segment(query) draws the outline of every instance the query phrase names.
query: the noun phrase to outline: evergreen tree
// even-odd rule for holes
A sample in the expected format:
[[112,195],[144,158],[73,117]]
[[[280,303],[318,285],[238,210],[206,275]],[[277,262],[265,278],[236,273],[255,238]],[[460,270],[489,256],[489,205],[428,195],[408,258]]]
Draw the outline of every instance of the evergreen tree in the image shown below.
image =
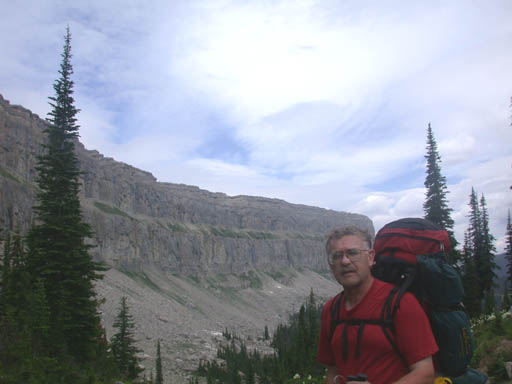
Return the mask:
[[483,193],[479,203],[477,194],[473,187],[470,197],[469,225],[467,231],[467,244],[465,244],[466,252],[470,251],[471,255],[471,260],[466,257],[463,262],[469,264],[463,268],[467,271],[474,267],[475,279],[471,275],[465,278],[470,280],[469,289],[478,291],[478,297],[481,302],[489,291],[494,289],[494,280],[496,276],[495,271],[496,265],[494,261],[495,254],[494,238],[490,232],[489,225],[489,218],[485,198]]
[[484,301],[484,314],[489,315],[496,312],[496,298],[493,289],[490,289],[485,292]]
[[30,340],[26,337],[24,316],[23,309],[27,307],[27,293],[29,289],[28,283],[24,269],[25,258],[26,256],[21,236],[17,233],[12,237],[8,234],[3,245],[3,254],[1,266],[0,285],[0,376],[10,374],[16,375],[23,364],[24,357],[32,352],[29,349],[31,344]]
[[267,325],[265,325],[264,332],[264,340],[268,340],[270,339],[269,330]]
[[113,327],[118,330],[113,336],[111,340],[112,351],[121,374],[128,379],[135,379],[142,370],[138,365],[138,360],[136,354],[141,351],[135,346],[134,331],[135,324],[133,320],[133,316],[129,313],[129,308],[126,302],[126,297],[122,296],[121,300],[119,313],[116,317]]
[[503,297],[501,305],[501,309],[502,311],[506,311],[510,310],[511,306],[511,301],[509,292],[507,284],[505,284],[504,289]]
[[[477,280],[474,280],[475,288],[478,292],[478,295],[480,302],[483,298],[485,289],[483,288],[483,284],[481,280],[481,276],[479,272],[483,269],[482,246],[482,226],[481,215],[476,191],[472,187],[469,206],[470,208],[468,229],[467,230],[467,239],[468,243],[467,246],[471,251],[471,262],[474,267],[476,276],[478,276]],[[464,261],[468,263],[468,260]]]
[[507,262],[507,279],[506,283],[507,283],[512,286],[512,227],[510,211],[509,209],[508,214],[508,218],[506,230],[506,239],[505,258]]
[[494,261],[496,249],[494,245],[494,236],[490,233],[488,212],[484,195],[482,194],[480,201],[481,223],[481,246],[479,247],[481,252],[481,266],[478,272],[481,280],[481,288],[487,291],[494,291],[496,273],[494,272],[497,266]]
[[449,234],[451,245],[451,250],[448,256],[448,261],[452,264],[456,264],[460,257],[456,247],[458,243],[455,238],[453,230],[454,222],[451,216],[452,209],[448,207],[447,197],[446,196],[448,192],[446,182],[446,178],[442,175],[440,166],[441,158],[437,149],[437,145],[430,122],[427,129],[427,153],[425,157],[427,161],[426,168],[426,176],[424,184],[426,188],[426,198],[423,206],[425,218],[443,227]]
[[471,316],[475,316],[479,315],[481,310],[480,305],[480,299],[479,282],[473,258],[472,247],[470,243],[468,232],[466,232],[465,237],[464,246],[462,254],[463,261],[462,280],[465,294],[464,297],[464,305],[466,309]]
[[157,345],[157,349],[156,368],[156,373],[155,384],[163,384],[162,364],[161,357],[160,340],[158,340]]
[[50,316],[48,333],[52,341],[52,354],[56,356],[69,354],[78,362],[89,362],[93,356],[100,338],[98,304],[92,282],[100,278],[99,273],[102,269],[99,264],[95,263],[89,253],[90,246],[86,240],[92,237],[92,229],[82,219],[79,196],[80,183],[79,178],[81,174],[78,161],[74,149],[79,127],[75,116],[80,111],[74,106],[71,56],[71,34],[68,26],[66,33],[59,78],[54,83],[55,96],[49,98],[52,109],[49,113],[48,124],[44,131],[47,135],[47,142],[44,146],[44,154],[37,159],[38,205],[34,207],[36,219],[27,236],[28,253],[27,268],[33,283],[40,280],[44,288]]

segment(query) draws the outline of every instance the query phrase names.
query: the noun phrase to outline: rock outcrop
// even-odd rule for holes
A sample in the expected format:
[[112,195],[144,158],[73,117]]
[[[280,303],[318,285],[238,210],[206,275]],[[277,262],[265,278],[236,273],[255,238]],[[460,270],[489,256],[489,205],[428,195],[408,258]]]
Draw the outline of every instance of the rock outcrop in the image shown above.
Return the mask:
[[[84,217],[92,226],[96,234],[97,247],[93,251],[95,258],[118,269],[139,272],[150,269],[172,274],[199,275],[224,273],[241,274],[254,269],[261,271],[274,271],[287,267],[323,270],[327,268],[323,254],[324,235],[333,227],[349,223],[373,229],[371,221],[362,215],[347,213],[288,203],[282,200],[247,196],[228,196],[222,193],[212,193],[192,186],[158,182],[151,174],[84,148],[81,142],[76,142],[76,152],[84,174],[81,194]],[[11,105],[0,96],[0,228],[27,230],[32,218],[32,207],[35,203],[36,157],[41,154],[46,122],[23,107]]]
[[[281,200],[246,196],[231,197],[221,193],[213,193],[191,186],[158,182],[151,174],[86,149],[77,141],[76,152],[84,172],[81,199],[84,217],[93,227],[96,247],[92,251],[96,260],[103,261],[112,267],[96,285],[96,291],[102,300],[102,322],[110,339],[114,331],[112,326],[122,296],[126,297],[136,324],[136,337],[148,375],[154,365],[157,339],[161,341],[164,376],[167,382],[184,384],[201,359],[215,358],[217,342],[226,328],[253,340],[262,335],[265,325],[272,331],[280,323],[286,322],[288,314],[297,310],[313,289],[320,300],[336,293],[340,287],[328,277],[323,247],[324,235],[334,227],[349,223],[374,230],[371,221],[364,216],[287,203]],[[33,219],[32,206],[36,205],[37,177],[35,166],[45,140],[45,121],[23,107],[11,105],[0,96],[0,230],[26,232]]]

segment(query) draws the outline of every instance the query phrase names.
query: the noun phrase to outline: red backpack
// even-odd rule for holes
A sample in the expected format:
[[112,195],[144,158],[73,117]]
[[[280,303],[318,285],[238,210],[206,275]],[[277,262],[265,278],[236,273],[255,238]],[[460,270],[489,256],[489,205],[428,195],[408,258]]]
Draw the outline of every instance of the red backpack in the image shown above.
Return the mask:
[[408,291],[414,294],[427,313],[440,351],[435,356],[436,369],[443,375],[451,378],[453,384],[481,384],[487,382],[487,377],[479,371],[467,368],[473,352],[473,340],[469,320],[462,304],[464,293],[461,278],[453,266],[446,262],[446,255],[450,249],[450,242],[448,234],[442,227],[428,220],[419,218],[405,218],[386,224],[376,235],[374,249],[376,254],[372,273],[376,278],[397,285],[396,300],[387,300],[384,309],[392,319],[399,306],[400,300],[404,293]]

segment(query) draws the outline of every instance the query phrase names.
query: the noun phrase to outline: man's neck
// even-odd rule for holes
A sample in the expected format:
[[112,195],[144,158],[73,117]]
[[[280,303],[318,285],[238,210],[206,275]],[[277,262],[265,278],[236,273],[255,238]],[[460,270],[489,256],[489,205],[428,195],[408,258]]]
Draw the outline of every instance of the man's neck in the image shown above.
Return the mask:
[[345,289],[345,309],[349,310],[353,308],[362,301],[370,289],[372,285],[374,280],[373,276],[370,275],[361,285],[354,287],[348,287]]

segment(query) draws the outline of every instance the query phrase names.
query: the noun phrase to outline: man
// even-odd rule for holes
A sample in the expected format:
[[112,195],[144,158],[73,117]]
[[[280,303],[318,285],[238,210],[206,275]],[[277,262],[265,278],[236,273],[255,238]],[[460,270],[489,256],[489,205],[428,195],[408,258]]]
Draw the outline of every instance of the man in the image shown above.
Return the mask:
[[[324,305],[317,360],[327,367],[326,384],[362,383],[359,381],[348,381],[348,376],[355,376],[363,372],[368,378],[365,384],[432,384],[435,378],[432,357],[438,350],[428,319],[420,305],[412,294],[406,293],[401,300],[399,308],[393,320],[394,330],[390,335],[400,353],[396,352],[393,346],[384,333],[381,325],[366,323],[363,330],[359,332],[360,325],[348,325],[344,322],[336,326],[331,335],[331,308],[338,308],[333,304],[336,298],[332,298]],[[380,319],[382,308],[393,286],[376,279],[372,276],[371,271],[375,255],[370,234],[366,231],[353,227],[348,227],[331,232],[326,244],[329,265],[334,277],[343,287],[344,292],[339,302],[339,319]]]

